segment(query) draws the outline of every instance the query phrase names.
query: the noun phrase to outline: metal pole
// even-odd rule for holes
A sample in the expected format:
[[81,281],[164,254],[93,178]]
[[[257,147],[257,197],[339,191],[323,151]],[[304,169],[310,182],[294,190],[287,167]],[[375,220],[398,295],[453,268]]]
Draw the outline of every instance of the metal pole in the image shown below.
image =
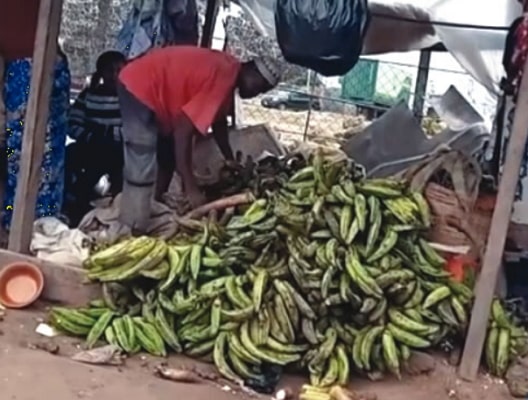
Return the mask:
[[[310,95],[308,106],[309,107],[305,124],[305,127],[303,135],[303,142],[306,142],[307,138],[307,132],[308,132],[311,115],[312,109],[312,104],[311,97]],[[310,70],[308,70],[307,77],[307,92],[311,95],[313,91],[312,89],[313,89],[311,85],[312,77],[313,72]]]
[[422,50],[420,53],[420,57],[419,61],[417,78],[416,82],[414,98],[413,103],[413,112],[416,117],[421,120],[424,110],[425,99],[427,87],[429,71],[431,56],[431,51],[427,50]]

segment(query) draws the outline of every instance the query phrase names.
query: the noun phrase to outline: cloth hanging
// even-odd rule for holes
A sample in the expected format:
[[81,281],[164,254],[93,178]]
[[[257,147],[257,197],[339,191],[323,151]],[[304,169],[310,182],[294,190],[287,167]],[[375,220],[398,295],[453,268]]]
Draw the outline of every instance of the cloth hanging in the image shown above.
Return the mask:
[[196,45],[198,41],[198,17],[196,0],[135,0],[132,8],[117,38],[117,49],[126,55],[129,60],[139,57],[150,49],[156,47],[164,47],[170,45]]

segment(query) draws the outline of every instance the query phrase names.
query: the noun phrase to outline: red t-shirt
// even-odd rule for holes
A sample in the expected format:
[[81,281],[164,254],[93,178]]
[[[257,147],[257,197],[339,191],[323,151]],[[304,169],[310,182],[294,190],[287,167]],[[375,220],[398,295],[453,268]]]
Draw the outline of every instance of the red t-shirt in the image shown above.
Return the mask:
[[126,88],[141,101],[155,112],[163,129],[170,130],[173,122],[178,115],[183,112],[190,119],[197,130],[202,134],[206,134],[209,128],[230,99],[230,95],[235,88],[237,77],[241,66],[240,62],[228,54],[208,49],[191,46],[174,46],[151,50],[143,56],[129,63],[121,72],[119,78]]

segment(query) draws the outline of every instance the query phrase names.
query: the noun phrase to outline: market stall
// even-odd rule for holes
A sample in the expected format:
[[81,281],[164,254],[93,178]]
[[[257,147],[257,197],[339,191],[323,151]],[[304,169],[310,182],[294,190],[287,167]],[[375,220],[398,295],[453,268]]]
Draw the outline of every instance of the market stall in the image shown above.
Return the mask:
[[[471,315],[460,372],[465,379],[475,379],[480,363],[492,304],[495,332],[502,345],[485,349],[489,369],[502,376],[508,366],[511,348],[520,352],[509,340],[515,331],[517,344],[524,345],[525,332],[511,322],[493,296],[507,233],[515,187],[528,132],[528,115],[516,113],[507,156],[471,314],[471,288],[460,282],[453,282],[443,268],[444,259],[424,239],[423,232],[431,224],[428,206],[421,193],[398,180],[364,180],[360,169],[347,160],[330,160],[319,152],[278,166],[270,187],[257,184],[253,191],[255,198],[247,196],[226,208],[224,201],[204,214],[180,220],[185,229],[170,242],[143,237],[123,242],[93,255],[86,263],[90,279],[103,284],[103,299],[77,310],[58,308],[50,315],[56,326],[77,336],[88,336],[89,346],[102,338],[131,353],[142,349],[156,355],[165,355],[168,349],[212,360],[225,378],[238,382],[243,378],[260,387],[267,386],[280,374],[260,367],[247,370],[247,365],[289,365],[303,359],[314,391],[346,383],[351,368],[365,374],[386,368],[399,378],[400,368],[412,351],[437,345],[452,333],[462,334]],[[80,285],[86,271],[41,262],[26,255],[31,239],[39,169],[42,157],[52,64],[55,58],[62,4],[60,0],[41,0],[29,106],[24,133],[23,154],[8,250],[0,251],[1,263],[29,259],[43,269],[48,288],[45,297],[69,304],[91,301],[100,288]],[[523,80],[518,100],[520,110],[528,106],[528,79]],[[206,32],[210,32],[217,4],[209,0]],[[353,306],[358,320],[346,317]],[[423,315],[412,310],[419,305],[423,306]],[[150,282],[138,289],[137,282]]]

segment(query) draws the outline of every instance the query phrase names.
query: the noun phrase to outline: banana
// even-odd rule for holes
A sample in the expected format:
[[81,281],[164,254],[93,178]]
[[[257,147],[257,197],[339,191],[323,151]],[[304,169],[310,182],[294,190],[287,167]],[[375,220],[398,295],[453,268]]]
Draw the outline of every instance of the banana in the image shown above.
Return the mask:
[[284,288],[288,290],[293,298],[296,304],[301,315],[306,318],[311,319],[316,319],[317,317],[314,311],[309,304],[300,293],[296,291],[290,283],[286,281],[282,281]]
[[333,352],[335,348],[337,340],[337,334],[336,330],[330,327],[326,330],[325,334],[325,338],[319,347],[313,359],[311,360],[310,365],[312,367],[318,368],[326,362],[329,358]]
[[387,310],[388,304],[387,300],[383,297],[382,299],[378,301],[376,306],[370,313],[368,319],[370,323],[383,322],[384,322],[385,315]]
[[300,319],[300,315],[299,310],[295,301],[294,297],[291,292],[284,283],[280,280],[277,279],[273,281],[273,285],[275,289],[283,300],[285,306],[287,310],[288,315],[294,327],[295,328],[299,327]]
[[338,272],[337,268],[332,265],[325,271],[325,272],[321,281],[321,294],[323,298],[327,298],[330,288],[330,286],[336,273]]
[[237,354],[238,357],[245,362],[253,365],[258,366],[262,364],[262,360],[259,358],[251,354],[241,343],[237,335],[233,333],[228,333],[228,341],[229,349]]
[[379,237],[380,232],[382,225],[382,217],[381,213],[378,209],[373,216],[371,210],[371,221],[368,233],[366,245],[366,254],[371,255],[375,244]]
[[429,308],[445,299],[451,295],[451,291],[449,287],[445,286],[441,286],[430,293],[427,296],[424,301],[423,306],[424,309],[429,309]]
[[262,379],[260,375],[252,371],[252,368],[244,363],[244,362],[241,358],[237,356],[236,352],[228,352],[228,356],[230,363],[237,375],[244,379],[250,379],[257,380]]
[[499,327],[503,328],[507,328],[511,325],[504,309],[499,299],[495,298],[492,302],[492,308],[491,312],[493,319],[497,324]]
[[455,327],[459,327],[460,324],[457,318],[449,300],[445,299],[438,304],[437,308],[437,312],[440,317],[445,324]]
[[334,238],[333,238],[329,240],[328,240],[325,246],[325,259],[329,261],[330,266],[337,266],[337,249],[339,245],[338,241]]
[[367,203],[366,199],[364,195],[357,193],[354,199],[355,215],[355,221],[357,221],[359,231],[363,232],[366,228],[367,214]]
[[215,335],[219,332],[220,328],[221,320],[222,302],[220,298],[216,298],[213,302],[211,309],[211,314],[210,325],[211,335]]
[[332,356],[328,362],[328,367],[326,372],[322,378],[320,384],[321,387],[329,387],[333,385],[337,382],[338,378],[339,370],[339,362],[336,357]]
[[274,312],[272,304],[267,305],[267,310],[270,320],[270,336],[274,338],[280,342],[284,343],[288,342],[288,340],[285,335],[282,331],[281,326],[279,325],[277,317]]
[[394,338],[398,341],[412,348],[427,348],[431,346],[431,343],[427,340],[417,335],[402,329],[391,323],[387,324],[387,328]]
[[279,353],[293,354],[306,352],[310,348],[306,345],[292,345],[284,344],[270,337],[269,336],[264,344],[271,350],[275,351]]
[[345,242],[346,245],[351,245],[354,241],[357,236],[360,232],[360,225],[358,217],[355,217],[352,222],[350,226],[349,232],[348,233]]
[[401,344],[399,347],[399,352],[401,359],[401,360],[405,362],[409,360],[412,354],[410,349],[408,346]]
[[341,212],[340,219],[340,237],[343,242],[346,242],[352,219],[352,207],[349,205],[345,205],[342,210]]
[[422,193],[415,191],[411,192],[411,197],[414,202],[418,208],[422,223],[425,228],[429,228],[431,224],[431,212],[427,201]]
[[396,244],[398,240],[398,234],[392,230],[388,230],[385,235],[381,242],[379,247],[374,253],[367,258],[367,262],[370,264],[380,259],[389,253]]
[[266,362],[273,364],[282,365],[286,365],[294,362],[300,360],[301,357],[298,355],[288,355],[282,354],[268,350],[264,350],[257,347],[251,340],[249,334],[249,324],[246,322],[241,325],[240,332],[240,340],[242,344],[247,350],[250,353],[254,356]]
[[166,344],[178,353],[182,353],[182,347],[177,336],[174,331],[170,326],[164,313],[161,307],[157,307],[155,317],[153,320],[154,325]]
[[301,328],[304,338],[312,345],[317,345],[321,342],[320,341],[315,330],[315,327],[313,323],[313,320],[305,318],[303,318],[301,322]]
[[274,310],[277,321],[280,327],[282,332],[285,336],[289,344],[295,342],[295,331],[294,326],[290,318],[284,301],[280,295],[276,294],[274,297]]
[[469,304],[473,297],[473,292],[469,287],[462,283],[457,282],[451,279],[448,280],[448,285],[452,291],[452,292],[458,296],[460,301],[465,305]]
[[498,339],[496,361],[496,372],[498,377],[504,377],[505,374],[509,365],[509,358],[511,342],[510,332],[508,328],[500,328],[498,335]]
[[184,351],[187,356],[201,358],[206,357],[212,353],[213,351],[216,339],[212,340],[209,340],[196,345],[193,344],[186,346],[185,351]]
[[433,323],[442,324],[443,322],[442,318],[441,318],[435,313],[429,310],[426,310],[422,308],[422,309],[419,310],[420,314],[427,320],[433,322]]
[[388,369],[399,379],[401,379],[400,365],[398,356],[398,352],[394,338],[390,331],[391,330],[386,329],[382,335],[382,342],[383,358]]
[[337,383],[342,386],[346,386],[348,383],[350,374],[350,370],[349,359],[344,346],[340,344],[336,346],[335,353],[338,365],[338,372]]
[[401,185],[396,185],[395,181],[384,179],[370,179],[361,183],[356,186],[359,192],[382,198],[389,198],[398,197],[402,196],[402,189]]
[[418,335],[426,335],[434,333],[438,331],[438,326],[429,326],[422,323],[414,320],[408,317],[404,314],[393,308],[389,308],[388,313],[389,319],[392,323],[400,328],[412,333],[416,333]]
[[484,352],[487,366],[491,374],[496,375],[497,373],[497,366],[496,362],[497,360],[499,332],[499,328],[495,327],[489,329],[487,335]]
[[256,311],[259,311],[261,307],[264,294],[267,288],[267,284],[269,279],[269,276],[266,270],[260,270],[257,275],[253,284],[252,297],[253,305]]
[[345,265],[347,271],[351,278],[360,288],[365,294],[370,295],[374,297],[380,299],[383,294],[382,290],[378,285],[374,279],[370,276],[366,270],[361,264],[358,257],[357,253],[353,251],[349,251],[346,256]]
[[424,256],[428,263],[434,267],[439,268],[443,267],[447,261],[439,255],[431,246],[427,241],[422,238],[418,239],[418,243],[422,251]]
[[226,350],[227,346],[227,340],[228,334],[225,332],[220,332],[216,338],[213,353],[213,357],[214,363],[220,374],[225,378],[229,380],[237,383],[241,382],[240,377],[232,370],[227,361],[225,357]]
[[362,340],[361,347],[360,351],[361,363],[364,369],[368,371],[371,369],[371,364],[370,362],[372,350],[374,343],[383,332],[385,328],[381,326],[377,326],[379,327],[374,327],[369,330],[365,335]]
[[365,336],[368,332],[370,328],[363,328],[356,336],[352,348],[352,359],[355,366],[358,370],[362,370],[366,367],[363,364],[361,351],[362,347],[363,340]]
[[242,322],[246,321],[250,318],[255,314],[255,310],[253,306],[246,307],[248,308],[237,310],[229,310],[221,309],[221,322]]
[[415,277],[414,272],[406,269],[401,269],[397,270],[390,270],[375,278],[376,282],[381,289],[385,289],[395,283],[405,283],[409,281]]
[[451,306],[458,321],[460,326],[464,327],[468,325],[469,319],[467,313],[463,305],[458,298],[454,295],[450,296]]
[[156,241],[154,245],[152,250],[143,258],[139,261],[133,266],[122,271],[113,278],[114,281],[122,281],[130,279],[135,277],[143,270],[148,270],[154,267],[160,263],[165,257],[168,251],[168,247],[166,243],[162,241]]
[[375,299],[369,297],[365,297],[363,301],[363,305],[359,311],[362,314],[368,314],[373,310],[375,309],[378,303]]
[[162,357],[166,357],[166,351],[163,339],[161,337],[154,326],[148,322],[144,321],[140,318],[134,318],[133,320],[135,327],[135,331],[139,345],[148,352],[153,355]]
[[115,346],[119,347],[119,345],[114,331],[112,326],[111,325],[107,327],[104,332],[104,336],[107,343]]
[[236,279],[234,276],[230,276],[225,282],[226,295],[229,300],[236,308],[243,309],[252,306],[252,301],[245,293],[240,286],[236,284]]

